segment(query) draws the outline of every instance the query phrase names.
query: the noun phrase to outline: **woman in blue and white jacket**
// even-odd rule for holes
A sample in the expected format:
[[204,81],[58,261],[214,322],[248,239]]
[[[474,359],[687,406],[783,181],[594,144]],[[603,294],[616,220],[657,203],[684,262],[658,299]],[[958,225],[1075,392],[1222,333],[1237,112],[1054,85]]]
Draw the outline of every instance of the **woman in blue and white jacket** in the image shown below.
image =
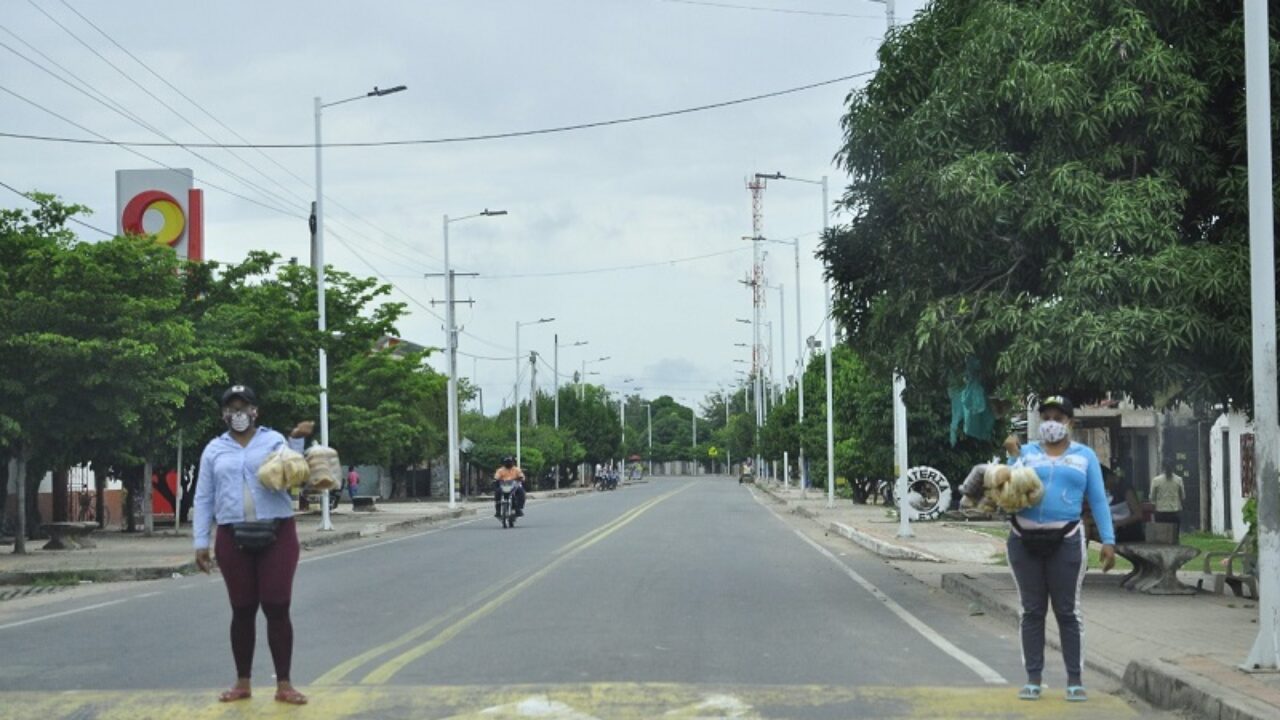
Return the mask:
[[1083,660],[1083,622],[1079,594],[1088,565],[1086,535],[1080,521],[1085,497],[1102,540],[1101,556],[1104,572],[1114,567],[1115,537],[1099,461],[1092,448],[1069,439],[1074,407],[1068,399],[1057,394],[1040,402],[1040,442],[1027,444],[1013,463],[1034,469],[1046,490],[1041,501],[1011,517],[1012,527],[1007,543],[1008,559],[1021,600],[1021,645],[1027,680],[1018,697],[1037,701],[1043,689],[1045,618],[1050,601],[1060,629],[1062,651],[1067,674],[1066,700],[1078,702],[1088,699],[1082,682]]

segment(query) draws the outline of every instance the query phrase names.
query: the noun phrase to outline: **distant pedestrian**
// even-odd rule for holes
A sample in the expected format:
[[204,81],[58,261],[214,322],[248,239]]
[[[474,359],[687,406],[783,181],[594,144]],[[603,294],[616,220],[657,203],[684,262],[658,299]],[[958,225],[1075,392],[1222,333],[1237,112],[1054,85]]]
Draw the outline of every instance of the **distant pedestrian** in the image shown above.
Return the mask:
[[1093,449],[1070,440],[1073,404],[1064,396],[1051,396],[1040,402],[1040,440],[1024,446],[1015,463],[1035,470],[1045,488],[1042,501],[1011,516],[1012,529],[1007,542],[1007,557],[1021,601],[1020,635],[1027,682],[1018,693],[1021,700],[1039,700],[1043,689],[1045,622],[1050,602],[1059,626],[1062,652],[1067,674],[1066,700],[1076,702],[1088,700],[1083,683],[1083,619],[1079,595],[1088,566],[1085,532],[1081,525],[1082,503],[1086,497],[1102,543],[1101,554],[1104,572],[1114,567],[1116,541],[1099,461]]
[[1162,474],[1156,476],[1151,483],[1151,498],[1155,505],[1155,513],[1154,518],[1156,522],[1175,523],[1180,524],[1182,507],[1185,501],[1185,489],[1183,479],[1174,472],[1173,464],[1167,461],[1162,464]]
[[238,681],[218,697],[222,703],[249,699],[258,607],[267,618],[267,634],[276,676],[276,701],[294,705],[306,704],[307,698],[293,687],[290,680],[293,630],[289,614],[293,581],[300,550],[289,492],[265,488],[258,479],[258,470],[270,454],[287,445],[300,452],[315,423],[307,421],[296,424],[287,439],[275,430],[257,426],[258,409],[255,392],[242,384],[229,387],[221,396],[222,419],[229,429],[206,446],[201,456],[194,510],[193,530],[196,567],[208,574],[212,564],[210,554],[211,539],[232,609],[230,636]]
[[354,465],[349,467],[346,479],[347,491],[350,499],[354,502],[360,481],[360,476]]

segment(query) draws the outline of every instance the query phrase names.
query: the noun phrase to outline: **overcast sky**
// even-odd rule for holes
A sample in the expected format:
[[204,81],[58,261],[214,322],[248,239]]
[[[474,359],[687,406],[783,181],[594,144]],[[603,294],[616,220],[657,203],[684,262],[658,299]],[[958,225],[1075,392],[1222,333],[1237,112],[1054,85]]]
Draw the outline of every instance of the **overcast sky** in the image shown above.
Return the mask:
[[[477,302],[461,309],[460,374],[478,379],[490,414],[511,394],[516,362],[481,359],[514,357],[516,322],[555,316],[556,322],[522,330],[521,351],[537,350],[551,363],[553,335],[589,346],[561,349],[560,372],[570,375],[586,359],[610,356],[592,379],[613,389],[694,400],[733,382],[750,343],[750,292],[738,282],[750,271],[751,205],[743,179],[756,171],[831,178],[833,200],[846,183],[830,162],[839,145],[843,99],[861,79],[733,107],[616,126],[501,140],[323,151],[328,263],[361,275],[380,273],[399,288],[393,297],[412,304],[400,334],[423,345],[444,346],[442,322],[419,305],[443,298],[443,281],[421,277],[441,269],[441,219],[495,208],[511,214],[450,225],[454,269],[482,274],[459,282],[459,294]],[[872,70],[885,23],[884,5],[866,0],[746,0],[738,5],[789,10],[777,12],[666,0],[433,0],[348,3],[311,1],[188,3],[70,0],[6,0],[0,42],[68,77],[53,61],[178,142],[208,139],[112,67],[108,60],[219,142],[239,141],[72,12],[73,8],[219,120],[253,143],[308,143],[314,138],[313,97],[336,100],[403,83],[409,91],[328,108],[324,115],[324,142],[443,138],[544,128],[655,113],[763,94]],[[314,190],[314,150],[248,150],[139,148],[155,162],[113,146],[64,145],[0,138],[0,181],[21,189],[51,192],[95,209],[91,224],[115,230],[115,170],[166,165],[192,168],[205,196],[207,258],[234,263],[256,248],[308,261],[306,216]],[[160,137],[0,47],[0,85],[113,140],[156,141]],[[822,323],[821,269],[812,255],[822,219],[818,187],[771,181],[764,197],[764,235],[801,239],[803,335],[814,334]],[[93,136],[0,90],[0,131],[89,138]],[[785,285],[786,364],[796,362],[794,255],[790,247],[768,245],[768,280]],[[778,292],[768,292],[776,373],[784,374]],[[623,270],[547,276],[713,255],[715,257]],[[899,0],[898,19],[906,22],[925,3]],[[2,189],[5,208],[30,204]],[[552,374],[542,367],[538,385],[549,388]]]

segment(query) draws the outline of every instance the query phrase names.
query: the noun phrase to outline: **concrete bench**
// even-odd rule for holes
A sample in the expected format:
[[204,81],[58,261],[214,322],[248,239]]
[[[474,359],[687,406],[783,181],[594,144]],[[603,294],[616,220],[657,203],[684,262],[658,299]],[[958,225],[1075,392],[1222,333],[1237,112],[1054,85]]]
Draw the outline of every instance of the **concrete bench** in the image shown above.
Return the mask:
[[42,548],[46,550],[68,550],[80,548],[93,548],[97,546],[89,536],[99,528],[96,523],[88,522],[57,522],[44,524],[40,527],[51,538]]
[[353,511],[371,512],[376,510],[376,497],[372,496],[355,496],[352,500]]
[[1116,545],[1116,553],[1132,562],[1133,570],[1120,581],[1122,586],[1134,591],[1155,595],[1189,595],[1197,593],[1197,588],[1182,584],[1177,577],[1177,570],[1200,553],[1198,548],[1177,544],[1177,526],[1165,523],[1144,523],[1144,534],[1148,541],[1139,543],[1120,543]]

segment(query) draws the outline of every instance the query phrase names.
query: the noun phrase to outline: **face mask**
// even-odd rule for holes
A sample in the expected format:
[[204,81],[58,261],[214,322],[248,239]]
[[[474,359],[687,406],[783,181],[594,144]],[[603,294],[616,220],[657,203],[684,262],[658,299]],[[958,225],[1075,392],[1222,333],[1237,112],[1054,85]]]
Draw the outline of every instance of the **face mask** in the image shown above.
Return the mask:
[[1042,442],[1049,444],[1053,444],[1061,441],[1067,437],[1068,429],[1067,425],[1063,423],[1055,421],[1042,421],[1039,427],[1039,432]]
[[252,425],[253,415],[248,411],[243,410],[234,412],[224,413],[224,419],[234,432],[245,432]]

